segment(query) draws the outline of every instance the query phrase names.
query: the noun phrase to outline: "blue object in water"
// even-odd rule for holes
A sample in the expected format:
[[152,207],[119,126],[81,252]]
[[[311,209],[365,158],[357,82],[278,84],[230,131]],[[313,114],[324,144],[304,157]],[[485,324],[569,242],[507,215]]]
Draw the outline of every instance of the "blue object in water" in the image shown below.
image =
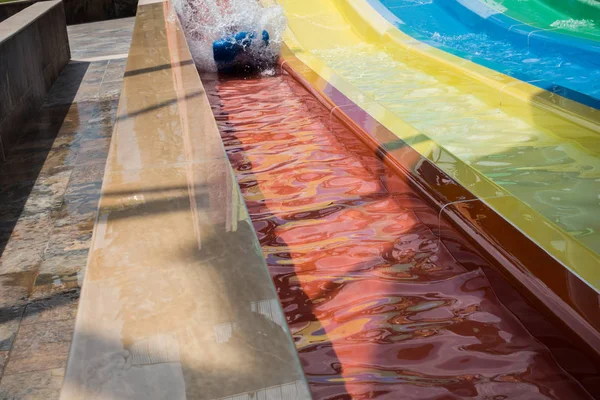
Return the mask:
[[[218,65],[232,64],[238,56],[249,48],[256,36],[255,32],[240,31],[231,36],[227,36],[219,40],[213,42],[213,56]],[[262,40],[265,47],[269,45],[269,40],[270,38],[268,33],[265,29],[262,33]]]

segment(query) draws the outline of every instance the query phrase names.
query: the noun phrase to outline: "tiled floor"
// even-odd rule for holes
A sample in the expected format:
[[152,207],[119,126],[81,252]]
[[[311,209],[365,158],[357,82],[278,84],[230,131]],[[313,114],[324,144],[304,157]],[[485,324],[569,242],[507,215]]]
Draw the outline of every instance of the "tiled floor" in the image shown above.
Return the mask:
[[[110,58],[119,55],[128,54],[135,17],[127,18],[68,26],[69,39],[71,44],[71,56],[73,60],[87,60],[97,58]],[[90,32],[95,32],[91,36]]]
[[[0,399],[58,399],[74,325],[80,286],[87,259],[108,149],[112,133],[126,60],[123,55],[127,53],[134,19],[124,19],[105,23],[84,24],[68,29],[73,58],[53,87],[37,118],[33,119],[24,130],[22,140],[9,155],[7,162],[0,165],[0,302]],[[89,44],[90,38],[94,38],[94,47]]]

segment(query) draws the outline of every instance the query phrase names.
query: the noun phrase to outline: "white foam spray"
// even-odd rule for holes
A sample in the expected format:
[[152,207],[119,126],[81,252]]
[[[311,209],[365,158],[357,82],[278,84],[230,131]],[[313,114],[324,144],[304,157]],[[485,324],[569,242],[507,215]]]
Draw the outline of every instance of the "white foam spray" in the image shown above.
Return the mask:
[[594,21],[590,20],[582,19],[579,20],[575,19],[569,19],[565,20],[560,20],[554,21],[551,25],[551,27],[569,30],[573,31],[577,31],[581,29],[593,29],[595,26]]
[[198,68],[204,71],[216,71],[216,64],[213,57],[212,45],[214,41],[240,31],[255,32],[260,36],[262,31],[266,30],[269,34],[269,47],[261,46],[257,39],[247,53],[245,62],[253,66],[258,66],[267,69],[275,63],[281,48],[283,33],[286,27],[286,20],[283,9],[279,6],[262,6],[258,0],[172,0],[173,6],[182,24],[193,58]]

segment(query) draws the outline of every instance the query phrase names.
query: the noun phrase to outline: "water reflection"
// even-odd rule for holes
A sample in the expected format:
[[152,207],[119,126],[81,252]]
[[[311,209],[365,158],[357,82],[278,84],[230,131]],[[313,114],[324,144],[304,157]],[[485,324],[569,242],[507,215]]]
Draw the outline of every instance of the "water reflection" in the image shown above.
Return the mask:
[[449,247],[437,239],[437,212],[424,202],[402,178],[394,174],[361,142],[341,124],[329,125],[329,113],[294,81],[280,76],[266,79],[206,79],[205,83],[228,155],[233,166],[314,397],[318,399],[349,398],[407,399],[472,397],[485,398],[590,398],[582,386],[559,366],[548,349],[536,340],[497,299],[483,271],[485,262],[458,233]]
[[576,132],[577,127],[573,125],[559,126],[552,132],[536,127],[497,108],[492,107],[471,94],[464,93],[452,86],[394,59],[374,46],[362,45],[352,48],[341,48],[315,52],[341,76],[448,150],[540,213],[596,252],[600,252],[599,185],[600,162],[593,145],[585,147],[567,138]]

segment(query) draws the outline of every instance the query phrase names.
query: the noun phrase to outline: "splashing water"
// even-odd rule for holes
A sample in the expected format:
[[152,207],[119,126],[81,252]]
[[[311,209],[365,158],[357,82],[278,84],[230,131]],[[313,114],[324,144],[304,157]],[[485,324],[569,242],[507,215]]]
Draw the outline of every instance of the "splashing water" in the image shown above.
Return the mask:
[[582,28],[594,28],[594,21],[590,20],[580,19],[582,20],[571,19],[566,20],[558,20],[552,23],[551,27],[569,30],[576,31]]
[[269,35],[269,46],[261,45],[260,41],[254,41],[250,47],[245,53],[242,63],[248,66],[257,67],[263,70],[269,70],[276,61],[280,51],[283,33],[286,27],[286,20],[283,10],[280,6],[272,6],[264,7],[256,0],[173,0],[173,7],[180,20],[196,65],[202,71],[216,71],[217,66],[213,56],[213,42],[241,31],[250,32],[261,32],[265,29]]
[[589,5],[593,7],[600,8],[600,1],[596,0],[579,0],[579,2]]

